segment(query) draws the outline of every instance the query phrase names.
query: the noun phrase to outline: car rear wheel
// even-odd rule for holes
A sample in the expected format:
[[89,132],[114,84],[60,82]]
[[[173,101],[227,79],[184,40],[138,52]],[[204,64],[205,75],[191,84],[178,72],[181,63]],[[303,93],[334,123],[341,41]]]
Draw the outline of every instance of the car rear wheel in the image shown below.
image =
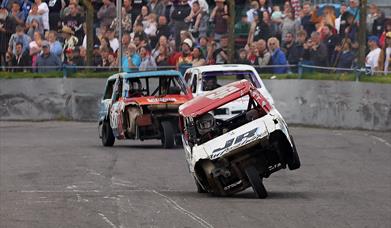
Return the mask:
[[175,136],[174,133],[174,129],[172,123],[168,121],[163,121],[162,123],[161,121],[162,131],[162,135],[161,139],[163,147],[166,148],[172,148],[174,145],[174,140]]
[[255,167],[254,166],[250,166],[245,169],[245,172],[252,187],[257,197],[262,199],[267,197],[267,192],[263,184],[263,179],[264,178],[260,177],[259,173]]
[[108,121],[104,121],[102,125],[102,145],[106,147],[110,147],[114,145],[115,139],[114,135],[113,134],[112,129],[109,122]]

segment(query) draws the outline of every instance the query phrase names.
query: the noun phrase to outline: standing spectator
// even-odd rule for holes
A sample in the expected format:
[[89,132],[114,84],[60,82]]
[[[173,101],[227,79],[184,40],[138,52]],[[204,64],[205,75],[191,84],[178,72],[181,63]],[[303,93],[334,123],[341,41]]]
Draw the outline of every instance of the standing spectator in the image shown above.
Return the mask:
[[217,49],[215,51],[213,55],[214,55],[214,59],[216,60],[216,64],[227,64],[229,60],[229,52],[232,50],[229,50],[229,41],[228,36],[222,36],[220,40],[220,47]]
[[324,43],[327,48],[328,52],[328,59],[329,63],[331,63],[332,57],[334,53],[333,53],[335,49],[336,46],[339,42],[338,36],[333,34],[333,28],[331,25],[327,24],[322,30],[323,43]]
[[369,12],[366,19],[367,19],[366,24],[367,33],[370,35],[374,35],[372,34],[373,30],[373,25],[375,20],[380,16],[379,13],[378,6],[377,8],[376,4],[370,4],[368,10],[369,8]]
[[69,6],[69,14],[64,17],[62,21],[62,26],[66,26],[72,29],[75,33],[75,35],[78,39],[78,45],[81,45],[84,37],[84,32],[82,27],[85,20],[84,18],[85,17],[80,14],[77,6],[75,3],[71,3]]
[[140,55],[136,53],[136,47],[134,44],[130,43],[127,50],[125,54],[122,58],[122,67],[124,72],[130,72],[137,71],[141,63],[141,59]]
[[147,5],[148,9],[149,7],[149,12],[156,14],[158,16],[162,15],[164,6],[161,1],[162,0],[150,0]]
[[359,23],[360,17],[360,12],[358,2],[358,0],[349,0],[349,4],[348,11],[350,14],[354,15],[354,21],[357,23]]
[[195,47],[192,52],[192,63],[191,61],[192,67],[202,66],[207,64],[206,63],[204,56],[203,56],[201,51],[199,47]]
[[386,37],[385,44],[384,48],[383,48],[379,58],[379,62],[380,70],[384,70],[384,74],[387,75],[390,71],[391,73],[391,32],[387,32]]
[[205,58],[207,57],[207,50],[208,44],[208,40],[206,36],[203,36],[199,38],[199,46],[202,53]]
[[7,9],[5,8],[0,8],[0,66],[5,66],[6,64],[6,54],[8,50],[8,44],[12,34],[15,32],[16,23],[14,19],[8,13]]
[[23,13],[25,18],[27,18],[28,15],[31,9],[32,3],[30,0],[21,0],[20,3],[20,8]]
[[[93,66],[95,66],[102,67],[102,59],[99,48],[99,45],[95,44],[93,48]],[[96,70],[100,71],[99,69]]]
[[147,35],[150,41],[151,46],[155,46],[157,42],[156,36],[157,26],[157,18],[156,14],[152,13],[149,15],[148,15],[146,23],[144,29],[145,34]]
[[262,12],[258,12],[254,14],[254,20],[250,28],[248,39],[247,43],[250,44],[254,41],[262,39],[265,40],[269,39],[271,36],[271,28],[269,22],[268,15],[267,11]]
[[347,21],[346,27],[344,33],[344,37],[342,38],[349,38],[352,42],[353,43],[357,40],[358,28],[357,24],[354,21],[354,16],[352,14],[348,13],[346,23]]
[[[257,56],[257,65],[261,66],[260,67],[264,67],[270,64],[271,60],[271,52],[268,50],[267,45],[265,40],[261,39],[255,43],[255,46],[257,50],[256,54]],[[267,71],[267,69],[263,69],[261,68],[261,72],[263,72]]]
[[198,1],[194,1],[192,4],[192,9],[190,15],[186,18],[184,19],[190,22],[190,26],[189,30],[192,34],[195,39],[198,39],[199,36],[206,36],[207,30],[208,16],[205,11],[202,10]]
[[109,27],[114,19],[116,18],[116,8],[114,4],[114,3],[111,2],[111,0],[103,0],[103,4],[97,13],[97,17],[100,21],[100,26],[103,27],[101,26]]
[[[384,12],[383,12],[379,10],[376,18],[374,19],[372,27],[372,35],[376,35],[376,36],[380,37],[385,29],[387,20],[385,16]],[[384,39],[380,41],[381,46],[383,46],[384,42]]]
[[124,50],[125,51],[129,45],[130,43],[130,35],[127,33],[126,33],[122,35],[122,42],[121,40],[122,50]]
[[11,38],[9,39],[8,48],[9,52],[12,52],[14,56],[16,53],[16,43],[22,43],[23,45],[23,52],[29,49],[28,48],[28,47],[31,40],[29,36],[24,33],[24,27],[20,26],[17,26],[16,29],[16,33],[12,34]]
[[282,22],[283,22],[283,18],[285,17],[281,11],[279,6],[278,5],[274,5],[276,6],[273,6],[273,14],[272,12],[270,19],[271,17],[271,23],[272,31],[275,32],[271,35],[278,37],[281,37],[281,30],[280,30]]
[[[38,5],[34,3],[35,4],[32,4],[31,10],[27,17],[25,24],[26,30],[27,28],[27,33],[31,35],[29,36],[32,37],[32,35],[36,29],[37,28],[33,28],[32,24],[33,20],[36,20],[38,22],[38,26],[35,26],[42,29],[42,33],[44,28],[43,26],[43,22],[42,15],[38,14]],[[31,32],[30,30],[31,28]]]
[[[162,46],[166,48],[170,48],[169,47],[169,46],[167,38],[165,36],[161,36],[158,42],[155,47],[151,52],[152,57],[155,58],[160,54],[160,47]],[[167,49],[168,53],[170,52],[169,49]]]
[[139,68],[140,71],[145,71],[156,70],[156,64],[155,59],[151,56],[149,51],[148,48],[144,47],[141,47],[139,51],[140,52],[141,62]]
[[314,32],[311,34],[311,38],[307,40],[307,42],[303,45],[304,49],[304,52],[303,59],[307,61],[308,64],[316,66],[320,66],[327,67],[328,65],[328,58],[327,47],[321,42],[320,38],[320,34],[318,32]]
[[26,17],[25,17],[24,13],[20,10],[20,6],[18,2],[13,2],[12,5],[11,13],[12,17],[14,17],[15,20],[17,25],[24,25]]
[[37,59],[36,65],[35,65],[38,70],[38,73],[44,73],[59,70],[62,64],[60,58],[59,58],[50,52],[50,46],[48,42],[47,41],[43,41],[42,44],[42,54],[39,55]]
[[78,42],[77,36],[76,38],[74,35],[74,33],[70,27],[66,26],[65,25],[62,29],[62,33],[64,38],[63,52],[62,59],[64,61],[66,61],[65,49],[66,51],[68,48],[72,49],[77,46]]
[[65,2],[61,0],[50,0],[48,1],[49,15],[49,19],[50,17],[49,24],[50,30],[52,30],[56,31],[59,29],[60,23],[61,18],[60,15],[62,9],[65,5]]
[[268,12],[266,13],[271,14],[272,12],[272,11],[271,7],[268,6],[266,2],[266,0],[258,0],[259,4],[259,11],[263,13],[264,12]]
[[60,58],[61,58],[62,50],[62,45],[57,39],[57,32],[52,30],[53,31],[49,31],[48,36],[48,41],[50,46],[50,50],[52,53]]
[[299,59],[296,52],[294,40],[294,37],[292,33],[288,32],[285,36],[283,40],[283,45],[282,49],[285,54],[287,60],[289,64],[297,64],[299,61]]
[[84,60],[81,55],[81,52],[79,47],[75,47],[73,50],[73,56],[72,60],[75,65],[81,67],[79,66],[84,66],[85,64]]
[[[122,7],[121,16],[122,14],[122,20],[121,25],[123,33],[123,34],[130,33],[132,30],[132,24],[133,26],[132,20],[130,15],[126,13],[126,11],[124,7]],[[116,17],[110,26],[110,28],[115,30],[118,31],[119,29],[118,24],[118,18]]]
[[[351,69],[352,66],[355,59],[355,54],[352,52],[351,47],[351,42],[349,38],[347,38],[342,40],[341,45],[336,46],[334,54],[332,63],[338,68],[342,68]],[[341,72],[341,70],[338,70],[338,72]]]
[[335,29],[336,29],[338,34],[340,34],[340,38],[343,38],[344,36],[345,31],[347,24],[347,15],[349,14],[347,11],[347,7],[345,3],[341,3],[340,10],[340,14],[338,18],[336,18],[335,23]]
[[164,16],[159,16],[158,23],[157,31],[156,32],[156,36],[157,40],[159,40],[161,36],[165,36],[168,39],[170,36],[170,29],[168,25],[167,24],[167,18]]
[[389,19],[387,20],[385,20],[384,25],[384,29],[382,33],[379,33],[379,42],[381,47],[384,47],[385,39],[387,33],[390,32],[391,32],[391,20]]
[[[82,15],[85,15],[84,9],[79,5],[79,0],[65,0],[68,1],[67,6],[61,10],[60,17],[63,18],[69,15],[71,10],[70,7],[71,4],[77,5],[75,6],[78,8],[78,12]],[[97,9],[96,11],[98,11]]]
[[141,11],[141,12],[136,18],[134,23],[137,24],[142,23],[144,27],[148,19],[148,15],[150,14],[149,9],[147,6],[142,6]]
[[299,30],[300,26],[299,21],[295,20],[292,12],[288,11],[285,16],[285,17],[282,22],[281,33],[282,38],[284,39],[289,32],[295,36]]
[[37,3],[38,9],[38,14],[42,15],[43,25],[45,32],[49,30],[50,29],[49,24],[49,9],[47,4],[41,0],[35,0],[36,5]]
[[259,9],[259,4],[257,0],[253,0],[252,2],[251,0],[250,7],[251,7],[246,13],[247,17],[247,21],[250,25],[254,20],[254,13],[258,13]]
[[[16,54],[13,56],[12,61],[12,66],[17,67],[12,71],[17,72],[26,72],[30,70],[30,69],[28,68],[32,66],[31,61],[31,59],[28,53],[27,52],[23,52],[23,44],[21,43],[17,43],[16,46]],[[27,68],[22,68],[25,67]]]
[[188,0],[179,0],[179,3],[175,4],[174,3],[174,8],[172,13],[171,16],[172,27],[174,31],[174,35],[176,48],[177,50],[181,44],[180,39],[180,31],[189,29],[188,28],[188,26],[185,21],[185,18],[190,15],[191,9],[191,8],[188,3]]
[[142,7],[146,5],[148,1],[149,0],[130,0],[132,1],[132,5],[131,3],[133,9],[132,13],[132,17],[135,17],[131,19],[133,20],[132,21],[136,22],[136,17],[141,14]]
[[370,51],[367,55],[365,64],[368,69],[370,70],[371,74],[374,74],[375,71],[381,70],[379,67],[379,59],[381,51],[381,50],[378,45],[379,41],[377,37],[375,36],[370,36],[368,39],[368,44]]
[[[271,37],[268,41],[268,46],[269,50],[271,53],[271,65],[287,65],[287,61],[285,55],[283,51],[281,51],[278,39],[274,37]],[[281,67],[283,66],[279,67],[276,67],[272,68],[272,72],[276,74],[280,74],[287,73],[287,67]]]
[[212,12],[210,17],[210,21],[214,22],[215,26],[214,33],[214,38],[216,41],[219,40],[224,35],[228,32],[228,20],[229,18],[228,9],[227,5],[224,4],[226,0],[216,0],[216,5]]
[[315,26],[311,19],[312,7],[310,2],[305,2],[303,5],[301,20],[301,25],[303,30],[304,29],[306,31],[307,35],[309,35],[316,30]]
[[107,33],[107,37],[109,41],[109,45],[113,51],[114,53],[118,50],[119,46],[120,45],[118,40],[115,35],[115,30],[113,29],[109,29]]

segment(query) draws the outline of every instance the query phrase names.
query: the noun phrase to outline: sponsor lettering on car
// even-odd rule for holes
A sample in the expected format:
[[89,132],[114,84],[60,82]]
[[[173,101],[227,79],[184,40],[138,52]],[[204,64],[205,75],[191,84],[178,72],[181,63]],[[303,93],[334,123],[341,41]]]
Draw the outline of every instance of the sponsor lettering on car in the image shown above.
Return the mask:
[[165,103],[170,102],[175,102],[178,100],[175,98],[169,97],[167,98],[164,97],[160,98],[148,98],[147,101],[152,103],[161,102]]

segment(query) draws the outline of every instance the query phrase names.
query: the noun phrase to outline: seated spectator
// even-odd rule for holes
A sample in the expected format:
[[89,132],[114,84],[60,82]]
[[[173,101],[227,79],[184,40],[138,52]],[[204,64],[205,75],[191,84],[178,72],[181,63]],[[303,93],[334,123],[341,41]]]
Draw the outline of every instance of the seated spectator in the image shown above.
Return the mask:
[[31,38],[27,35],[24,32],[24,27],[20,26],[18,26],[16,27],[16,31],[10,38],[8,44],[8,50],[10,53],[11,51],[13,55],[16,55],[16,43],[22,43],[23,45],[23,52],[24,52],[29,49],[29,44],[31,40]]
[[109,42],[109,46],[110,46],[114,53],[117,52],[118,49],[120,45],[118,40],[115,35],[115,30],[113,29],[109,29],[107,33],[107,37]]
[[73,50],[73,62],[75,65],[81,67],[79,66],[84,66],[85,64],[84,60],[81,55],[81,52],[79,47],[75,47]]
[[304,49],[304,53],[303,58],[306,62],[308,64],[316,66],[320,66],[327,67],[329,63],[328,62],[328,57],[327,48],[320,40],[320,35],[318,32],[314,32],[311,34],[311,38],[307,40],[307,42],[303,45]]
[[229,41],[228,36],[222,36],[220,40],[220,44],[219,48],[216,49],[213,54],[215,61],[216,59],[216,64],[227,64],[229,60]]
[[[93,51],[93,66],[101,67],[103,66],[102,57],[100,53],[99,47],[100,46],[96,44],[95,46],[94,44]],[[102,70],[98,68],[97,71],[98,71]]]
[[[281,51],[278,39],[274,37],[273,37],[268,40],[268,46],[269,50],[271,53],[271,65],[287,65],[287,61],[284,52]],[[272,72],[276,74],[280,74],[287,73],[288,68],[286,67],[274,67],[273,69],[272,67]]]
[[295,65],[299,63],[300,59],[300,57],[298,51],[296,50],[296,46],[294,41],[294,37],[292,33],[289,32],[285,35],[282,49],[284,51],[286,58],[289,64]]
[[[255,65],[259,65],[261,67],[265,67],[270,64],[271,60],[271,52],[268,50],[267,45],[265,40],[262,39],[255,42],[256,51],[257,50],[255,54],[256,54],[256,60],[257,64]],[[269,72],[269,69],[267,68],[260,68],[260,72]]]
[[176,62],[176,69],[180,71],[182,72],[180,73],[184,73],[187,68],[190,67],[191,67],[192,60],[193,57],[191,52],[192,50],[193,42],[189,39],[185,39],[182,44],[181,46],[182,48],[181,53],[178,58]]
[[23,44],[21,43],[17,43],[16,46],[16,54],[13,56],[12,61],[12,66],[17,67],[12,70],[15,72],[24,72],[31,71],[31,65],[32,67],[31,59],[29,55],[26,51],[24,53],[23,50]]
[[20,10],[20,6],[18,2],[13,2],[12,5],[11,14],[14,19],[15,20],[17,25],[24,25],[25,21],[25,14]]
[[161,36],[158,43],[157,43],[155,47],[151,52],[152,57],[155,58],[160,54],[160,47],[162,46],[168,49],[168,53],[167,53],[168,55],[170,51],[169,50],[169,46],[167,38],[165,36]]
[[202,37],[200,37],[199,40],[199,46],[202,53],[205,58],[207,57],[207,50],[208,44],[208,40],[206,36]]
[[136,26],[136,24],[140,24],[140,23],[144,26],[146,25],[148,18],[149,13],[150,15],[149,8],[146,6],[142,6],[141,10],[141,14],[139,14],[136,18],[134,24],[135,22],[134,26]]
[[248,62],[247,56],[247,52],[246,49],[242,48],[239,51],[238,57],[239,57],[237,61],[236,62],[236,63],[241,64],[245,64],[249,65],[251,64],[249,60]]
[[337,35],[334,35],[333,30],[334,29],[331,25],[327,24],[327,25],[323,27],[322,32],[323,42],[327,48],[328,52],[328,60],[330,64],[331,62],[332,56],[333,56],[336,45],[339,43],[339,39]]
[[101,67],[102,66],[101,70],[104,71],[110,70],[110,66],[109,55],[113,52],[107,47],[101,47],[100,50],[100,54],[102,61]]
[[127,50],[122,58],[122,67],[124,72],[127,72],[138,71],[138,69],[141,63],[141,58],[139,54],[138,55],[136,51],[136,47],[134,44],[130,43]]
[[41,54],[43,41],[41,34],[39,32],[35,32],[34,34],[34,38],[29,44],[29,53],[31,57],[32,61],[32,65],[34,66],[36,62],[39,55]]
[[53,54],[61,58],[62,50],[62,45],[57,39],[57,32],[55,31],[49,31],[48,36],[48,41],[50,45],[50,49]]
[[168,60],[169,56],[169,48],[165,46],[159,46],[158,54],[159,55],[155,57],[155,61],[157,66],[169,66]]
[[195,47],[192,52],[192,63],[191,61],[192,67],[202,66],[207,64],[206,63],[204,56],[203,56],[201,51],[199,47]]
[[[341,45],[336,46],[332,61],[334,67],[341,68],[351,69],[354,61],[356,57],[355,56],[351,49],[351,42],[349,38],[348,38],[341,40]],[[336,72],[343,72],[343,70],[339,70]]]
[[391,31],[386,34],[385,46],[383,48],[379,58],[379,65],[380,70],[384,69],[384,74],[386,75],[391,72]]
[[383,70],[379,68],[379,59],[381,51],[378,44],[379,43],[379,39],[375,36],[370,36],[368,39],[368,44],[370,51],[367,55],[365,65],[368,70],[369,70],[370,74],[374,74],[376,70],[377,71]]
[[147,71],[156,70],[156,65],[157,67],[155,60],[150,54],[149,50],[145,47],[141,47],[139,51],[141,59],[141,62],[139,68],[140,71]]
[[38,70],[38,73],[43,73],[60,70],[60,69],[62,65],[60,58],[50,52],[50,45],[47,41],[43,41],[42,44],[42,52],[43,53],[38,56],[37,61],[35,65]]

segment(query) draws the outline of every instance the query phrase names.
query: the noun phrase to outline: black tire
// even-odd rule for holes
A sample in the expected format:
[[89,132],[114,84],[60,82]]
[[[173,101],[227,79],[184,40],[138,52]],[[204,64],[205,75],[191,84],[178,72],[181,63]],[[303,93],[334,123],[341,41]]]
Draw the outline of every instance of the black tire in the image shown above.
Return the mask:
[[102,145],[106,147],[110,147],[114,145],[115,139],[114,135],[113,134],[112,129],[109,122],[108,121],[104,121],[102,124]]
[[178,146],[182,146],[183,144],[182,140],[182,136],[181,135],[177,135],[175,138],[175,144]]
[[194,178],[195,183],[197,188],[197,193],[206,193],[208,192],[204,190],[202,186],[198,183],[198,181]]
[[163,121],[162,123],[161,121],[162,131],[162,135],[161,139],[163,147],[166,148],[172,148],[174,145],[175,137],[174,133],[174,129],[172,123],[168,121]]
[[293,149],[291,158],[289,162],[288,163],[288,167],[290,170],[294,170],[300,168],[301,164],[300,159],[298,155],[294,141],[292,137],[290,137],[293,145]]
[[257,197],[263,199],[267,197],[267,192],[263,184],[263,178],[261,177],[260,176],[256,168],[252,166],[250,166],[245,169],[245,172],[252,187]]

